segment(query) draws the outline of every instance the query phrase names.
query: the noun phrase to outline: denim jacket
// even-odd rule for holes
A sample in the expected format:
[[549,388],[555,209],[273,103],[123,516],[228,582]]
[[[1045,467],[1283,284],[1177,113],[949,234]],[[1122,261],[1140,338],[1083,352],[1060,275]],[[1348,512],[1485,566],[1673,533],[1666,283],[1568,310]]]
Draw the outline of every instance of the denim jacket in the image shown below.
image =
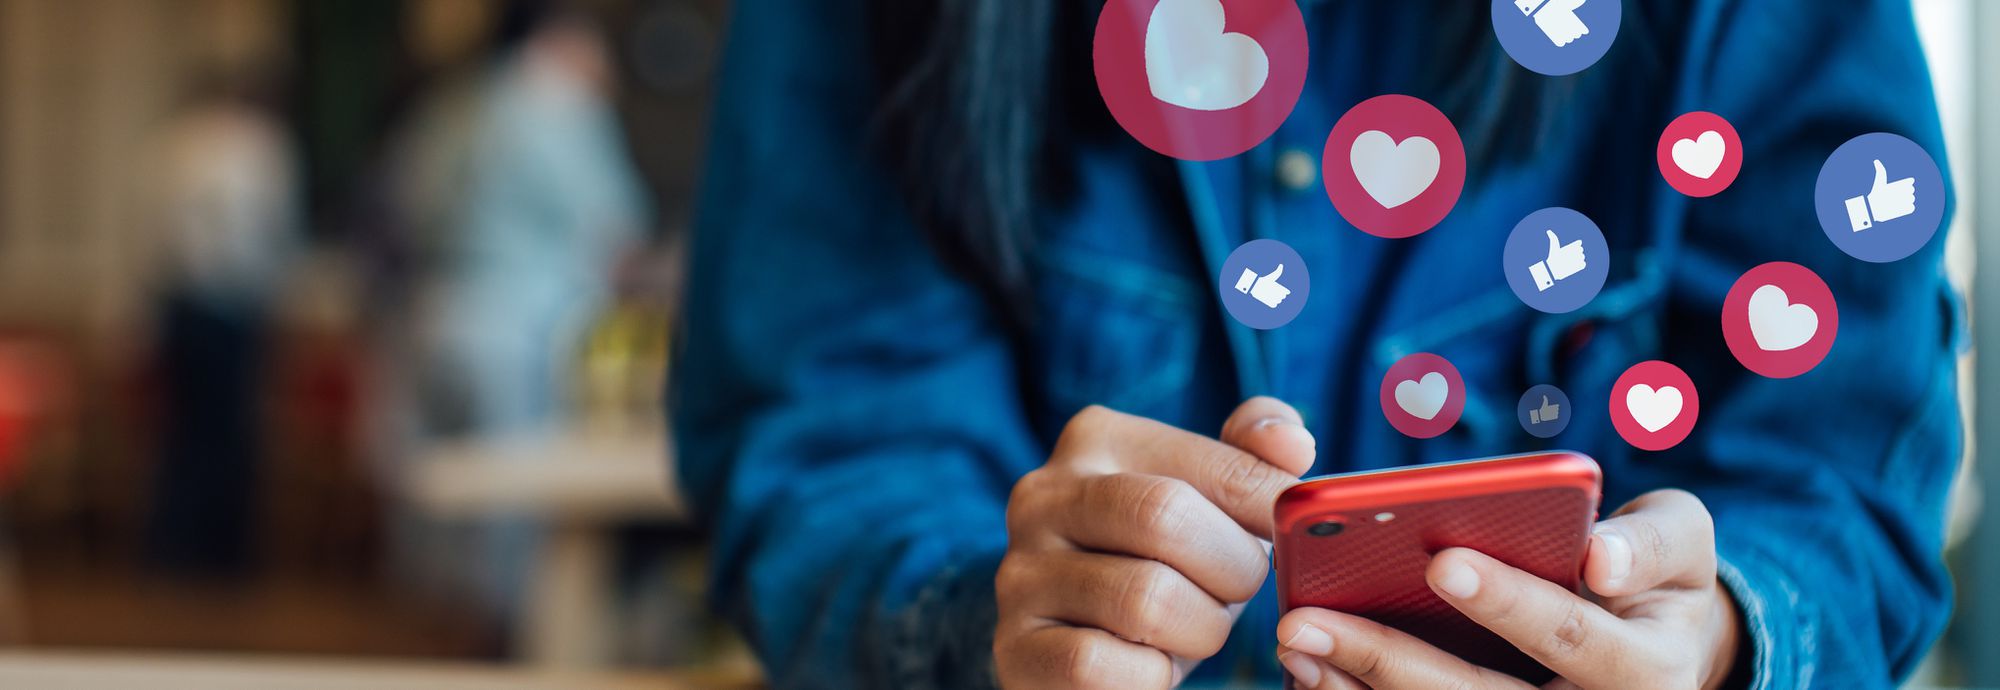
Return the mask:
[[[993,573],[1007,543],[1003,511],[1013,481],[1042,462],[1065,418],[1093,402],[1212,435],[1238,401],[1261,393],[1294,403],[1320,441],[1316,472],[1336,472],[1565,446],[1591,454],[1604,466],[1606,511],[1646,490],[1679,486],[1701,497],[1714,515],[1723,582],[1741,605],[1754,687],[1887,687],[1909,673],[1946,621],[1951,592],[1940,556],[1944,503],[1962,443],[1954,375],[1960,308],[1942,273],[1943,232],[1911,258],[1879,265],[1848,258],[1822,234],[1813,211],[1813,183],[1826,156],[1848,138],[1874,130],[1902,133],[1944,161],[1939,119],[1907,1],[1769,0],[1627,4],[1623,32],[1603,62],[1563,82],[1546,114],[1500,128],[1534,143],[1525,154],[1472,171],[1456,209],[1434,230],[1407,240],[1376,239],[1344,223],[1316,181],[1277,171],[1316,163],[1331,123],[1353,103],[1386,92],[1431,97],[1411,76],[1429,55],[1420,3],[1303,2],[1313,43],[1306,94],[1276,136],[1247,154],[1211,163],[1169,163],[1121,134],[1065,151],[1080,172],[1074,200],[1046,209],[1028,271],[1027,328],[1010,328],[985,294],[935,256],[866,139],[874,107],[862,0],[736,0],[693,242],[690,298],[672,398],[682,480],[714,539],[713,595],[780,687],[976,687],[992,684]],[[1828,357],[1808,374],[1778,381],[1747,372],[1727,351],[1719,322],[1724,293],[1746,269],[1772,260],[1801,263],[1825,278],[1839,303],[1839,336]],[[1557,316],[1529,310],[1506,288],[1498,258],[1507,232],[1528,212],[1551,205],[1577,208],[1606,231],[1613,267],[1605,289],[1584,309]],[[1301,316],[1280,330],[1252,332],[1222,313],[1215,293],[1220,261],[1239,243],[1262,236],[1285,240],[1309,263],[1315,288]],[[1675,363],[1690,375],[1704,403],[1692,436],[1668,452],[1637,451],[1617,438],[1606,413],[1612,381],[1629,365],[1654,358]],[[1422,350],[1451,359],[1469,390],[1461,422],[1443,437],[1419,441],[1396,434],[1380,413],[1376,387],[1391,362]],[[1685,198],[1662,181],[1653,153],[1661,130],[1679,113],[1720,113],[1741,133],[1741,177],[1714,198]],[[1219,655],[1201,664],[1189,684],[1276,679],[1274,598],[1267,582]],[[1541,442],[1518,428],[1512,406],[1533,383],[1562,386],[1578,412],[1564,435]],[[1545,79],[1505,62],[1508,79]]]

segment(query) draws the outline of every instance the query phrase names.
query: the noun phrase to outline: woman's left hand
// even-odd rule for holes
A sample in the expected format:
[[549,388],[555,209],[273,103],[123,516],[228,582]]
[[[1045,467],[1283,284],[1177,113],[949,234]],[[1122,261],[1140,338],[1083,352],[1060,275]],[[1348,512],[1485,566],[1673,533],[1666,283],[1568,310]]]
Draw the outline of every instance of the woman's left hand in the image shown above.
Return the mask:
[[[1727,678],[1739,644],[1739,616],[1731,596],[1718,581],[1712,519],[1699,499],[1681,490],[1663,490],[1642,495],[1593,528],[1585,561],[1584,583],[1596,598],[1588,599],[1464,547],[1448,549],[1433,557],[1426,578],[1437,595],[1560,675],[1547,688],[1715,688]],[[1476,666],[1406,634],[1362,618],[1317,608],[1300,608],[1287,613],[1277,628],[1281,661],[1301,688],[1528,688],[1528,684],[1504,674]]]

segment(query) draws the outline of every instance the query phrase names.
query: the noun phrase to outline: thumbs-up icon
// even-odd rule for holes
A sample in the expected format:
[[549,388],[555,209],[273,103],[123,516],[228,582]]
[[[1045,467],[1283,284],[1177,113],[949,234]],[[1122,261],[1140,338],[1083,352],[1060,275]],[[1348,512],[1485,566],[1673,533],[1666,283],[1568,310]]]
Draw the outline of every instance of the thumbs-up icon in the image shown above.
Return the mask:
[[1888,181],[1887,169],[1879,158],[1873,161],[1875,173],[1873,184],[1867,195],[1848,198],[1845,203],[1852,231],[1858,232],[1868,229],[1876,223],[1884,222],[1910,215],[1915,212],[1915,177],[1908,177],[1892,182]]
[[1609,248],[1601,230],[1585,216],[1569,208],[1551,207],[1531,213],[1520,221],[1509,234],[1499,263],[1508,286],[1527,306],[1546,313],[1559,314],[1576,310],[1592,300],[1602,288],[1610,266]]
[[1590,29],[1578,16],[1576,11],[1585,4],[1586,0],[1515,0],[1516,7],[1526,15],[1532,17],[1536,25],[1556,47],[1562,47],[1589,33]]
[[1260,276],[1248,268],[1244,269],[1235,286],[1236,291],[1249,295],[1267,307],[1275,309],[1291,294],[1291,290],[1278,282],[1284,271],[1284,264],[1279,264],[1271,273]]
[[1243,325],[1256,330],[1267,330],[1281,327],[1296,318],[1307,304],[1311,291],[1311,273],[1306,261],[1295,251],[1278,240],[1266,238],[1247,241],[1229,255],[1214,276],[1214,289],[1227,312]]
[[1581,239],[1572,241],[1564,246],[1553,229],[1545,230],[1548,241],[1548,251],[1547,258],[1530,266],[1529,270],[1534,279],[1538,291],[1545,291],[1553,287],[1556,281],[1568,278],[1586,268],[1586,257]]
[[1548,396],[1544,395],[1539,407],[1530,409],[1530,419],[1532,424],[1553,423],[1560,419],[1560,411],[1561,405],[1551,403]]
[[1549,384],[1540,384],[1531,387],[1522,395],[1517,404],[1516,413],[1517,419],[1524,431],[1538,438],[1551,438],[1563,432],[1569,424],[1572,412],[1566,409],[1571,401],[1561,389]]

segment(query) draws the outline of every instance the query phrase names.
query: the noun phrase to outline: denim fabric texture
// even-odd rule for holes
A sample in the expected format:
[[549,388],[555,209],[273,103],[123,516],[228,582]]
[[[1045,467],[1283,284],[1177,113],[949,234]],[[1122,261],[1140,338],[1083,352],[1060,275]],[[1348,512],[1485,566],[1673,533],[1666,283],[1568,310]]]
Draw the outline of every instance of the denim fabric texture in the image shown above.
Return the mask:
[[[1006,545],[1004,509],[1013,480],[1042,463],[1067,417],[1095,403],[1211,435],[1243,398],[1268,393],[1295,405],[1319,441],[1318,474],[1563,447],[1587,452],[1605,468],[1605,513],[1646,490],[1677,486],[1701,496],[1715,517],[1722,578],[1745,614],[1755,688],[1888,687],[1909,673],[1945,623],[1952,595],[1940,555],[1945,498],[1962,446],[1953,366],[1962,340],[1959,303],[1942,274],[1943,232],[1914,257],[1882,265],[1852,260],[1825,239],[1813,214],[1813,185],[1826,156],[1850,137],[1879,130],[1909,136],[1945,163],[1937,111],[1907,2],[1788,0],[1627,3],[1620,38],[1603,61],[1548,91],[1559,100],[1542,120],[1507,123],[1500,136],[1530,138],[1526,153],[1474,167],[1457,207],[1438,227],[1410,240],[1379,240],[1344,223],[1319,186],[1286,187],[1274,162],[1303,153],[1317,160],[1329,128],[1347,107],[1382,92],[1436,98],[1414,76],[1431,66],[1419,3],[1303,2],[1313,45],[1309,84],[1290,120],[1261,148],[1217,163],[1167,162],[1121,134],[1064,151],[1080,174],[1072,202],[1046,208],[1028,279],[1029,326],[1009,329],[991,300],[936,256],[866,140],[874,106],[861,0],[736,0],[693,245],[690,301],[671,393],[681,480],[714,540],[714,603],[749,639],[776,687],[978,687],[992,684],[993,573]],[[1721,336],[1721,302],[1734,279],[1768,261],[1796,261],[1823,276],[1839,302],[1839,340],[1816,370],[1789,380],[1762,379],[1733,360]],[[1555,316],[1528,309],[1506,287],[1499,258],[1507,232],[1526,214],[1551,205],[1578,209],[1606,231],[1613,265],[1604,291],[1582,310]],[[1216,267],[1238,243],[1268,236],[1292,245],[1312,269],[1312,300],[1293,323],[1271,332],[1251,332],[1220,311]],[[1693,435],[1669,452],[1639,452],[1617,437],[1607,416],[1611,384],[1627,366],[1663,358],[1688,372],[1704,403]],[[1463,420],[1444,436],[1419,442],[1394,432],[1376,406],[1379,378],[1398,357],[1422,350],[1450,358],[1468,386]],[[1694,109],[1722,114],[1742,135],[1744,171],[1729,190],[1696,200],[1671,190],[1655,166],[1655,144],[1667,122]],[[1220,654],[1198,667],[1189,684],[1276,684],[1274,597],[1267,582]],[[1566,433],[1544,442],[1520,430],[1512,409],[1522,390],[1541,382],[1563,387],[1577,412]],[[1506,63],[1512,79],[1548,79]]]

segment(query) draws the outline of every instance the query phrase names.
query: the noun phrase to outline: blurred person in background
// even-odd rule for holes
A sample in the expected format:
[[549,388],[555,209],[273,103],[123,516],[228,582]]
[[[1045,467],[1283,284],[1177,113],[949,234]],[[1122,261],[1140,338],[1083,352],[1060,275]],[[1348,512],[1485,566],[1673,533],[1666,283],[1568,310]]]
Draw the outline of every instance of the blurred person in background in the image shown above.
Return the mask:
[[[515,0],[501,10],[495,58],[462,109],[446,99],[424,130],[445,138],[412,160],[420,200],[415,217],[443,223],[444,236],[431,240],[442,254],[429,302],[433,394],[440,397],[426,408],[453,410],[436,431],[477,436],[525,436],[548,431],[568,418],[567,392],[573,362],[591,323],[608,303],[617,266],[650,222],[650,211],[611,102],[613,64],[606,38],[588,15],[559,1]],[[534,532],[526,522],[511,522],[490,530],[473,572],[500,613],[508,616],[519,599]]]
[[471,113],[463,177],[447,212],[456,229],[444,239],[443,284],[440,288],[438,361],[467,406],[467,433],[531,432],[562,419],[563,377],[586,328],[610,295],[616,265],[650,221],[644,194],[610,101],[612,64],[605,38],[584,14],[555,2],[523,0],[510,4],[500,23],[501,50]]
[[408,111],[402,115],[386,145],[380,172],[363,191],[364,207],[373,211],[358,243],[368,275],[366,316],[379,341],[374,346],[384,353],[381,390],[394,396],[377,403],[377,422],[392,434],[391,443],[434,434],[464,434],[468,423],[459,371],[436,371],[436,364],[453,359],[440,329],[444,296],[456,285],[460,238],[465,234],[470,191],[482,173],[475,168],[476,146],[489,137],[480,124],[491,109],[489,94],[498,57],[517,48],[522,35],[503,42],[493,29],[500,8],[513,6],[438,0],[424,0],[406,5],[407,52],[416,57],[418,79]]
[[151,560],[171,571],[194,575],[238,576],[249,563],[255,487],[262,444],[260,398],[268,362],[272,300],[301,241],[298,160],[289,134],[268,105],[268,80],[233,73],[219,75],[198,89],[158,132],[142,178],[142,218],[154,225],[159,251],[155,355],[163,406],[163,441],[148,541]]
[[[1303,688],[1512,687],[1422,643],[1335,612],[1304,608],[1279,618],[1265,550],[1274,496],[1299,476],[1503,454],[1529,448],[1508,406],[1530,382],[1562,385],[1580,410],[1605,410],[1617,374],[1638,361],[1664,358],[1686,369],[1707,403],[1692,436],[1669,452],[1639,453],[1603,423],[1571,425],[1561,441],[1603,464],[1606,518],[1592,538],[1584,577],[1601,601],[1548,590],[1453,549],[1431,567],[1476,575],[1475,593],[1450,600],[1581,687],[1887,687],[1909,674],[1944,624],[1951,600],[1940,548],[1945,495],[1961,451],[1954,371],[1960,313],[1940,267],[1943,238],[1896,264],[1861,264],[1822,238],[1807,199],[1827,153],[1858,133],[1897,131],[1942,157],[1939,118],[1907,1],[1626,3],[1621,34],[1605,59],[1576,77],[1547,79],[1518,68],[1497,45],[1485,3],[1303,1],[1313,60],[1299,104],[1271,141],[1241,156],[1208,164],[1167,161],[1118,131],[1093,87],[1090,36],[1102,3],[1052,0],[739,0],[734,10],[693,248],[689,303],[673,401],[686,492],[716,534],[713,592],[780,687],[1150,687],[1280,680],[1282,664]],[[1436,102],[1463,133],[1473,172],[1452,214],[1422,237],[1386,242],[1348,228],[1313,179],[1329,125],[1351,104],[1389,92]],[[1715,324],[1727,286],[1748,266],[1783,259],[1815,266],[1840,297],[1840,344],[1812,375],[1776,381],[1746,372],[1725,349]],[[1569,205],[1602,223],[1617,258],[1602,296],[1568,316],[1531,312],[1499,285],[1491,251],[1529,210]],[[1286,329],[1253,333],[1220,312],[1213,283],[1228,248],[1259,236],[1285,239],[1316,269],[1313,299]],[[1744,134],[1746,173],[1726,194],[1694,201],[1665,190],[1653,164],[1658,132],[1675,116],[1695,109],[1726,113]],[[1399,355],[1422,350],[1453,359],[1474,401],[1449,435],[1414,443],[1383,423],[1376,386]],[[1277,161],[1304,156],[1305,175],[1277,175]]]

